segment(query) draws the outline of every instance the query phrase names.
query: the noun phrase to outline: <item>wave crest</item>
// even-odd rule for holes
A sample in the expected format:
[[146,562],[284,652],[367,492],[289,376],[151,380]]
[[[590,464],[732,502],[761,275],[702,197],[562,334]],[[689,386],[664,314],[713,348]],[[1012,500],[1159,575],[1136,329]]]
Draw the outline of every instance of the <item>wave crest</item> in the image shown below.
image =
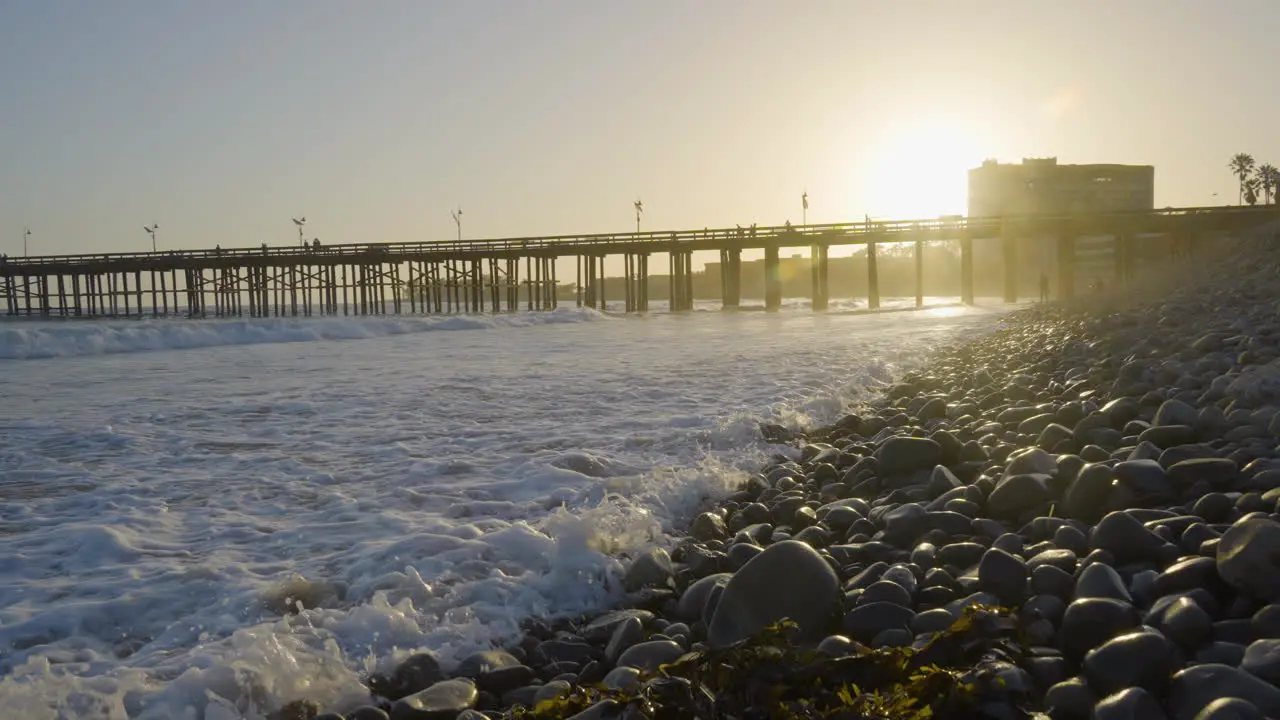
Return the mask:
[[27,360],[278,343],[356,340],[439,331],[481,330],[585,322],[609,319],[598,311],[584,308],[566,308],[542,313],[433,317],[373,317],[269,318],[195,321],[177,318],[126,320],[48,322],[12,321],[0,323],[0,360]]

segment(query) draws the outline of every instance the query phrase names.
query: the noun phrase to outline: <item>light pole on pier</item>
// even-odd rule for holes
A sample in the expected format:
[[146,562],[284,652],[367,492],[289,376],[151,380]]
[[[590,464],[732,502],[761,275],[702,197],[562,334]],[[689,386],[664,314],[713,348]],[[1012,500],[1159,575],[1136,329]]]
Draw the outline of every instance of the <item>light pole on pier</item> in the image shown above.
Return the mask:
[[292,218],[292,222],[297,226],[300,246],[305,246],[305,240],[303,235],[306,218],[304,216],[300,218]]
[[156,232],[158,229],[158,223],[154,223],[150,226],[144,226],[144,231],[150,235],[153,253],[157,252]]
[[807,227],[807,212],[809,205],[807,193],[807,188],[802,194],[802,227]]
[[633,205],[635,210],[636,224],[636,232],[639,233],[640,229],[641,217],[643,213],[643,205],[641,200],[637,199]]
[[463,212],[460,206],[455,210],[451,210],[451,215],[457,228],[457,238],[460,243],[462,238],[461,223],[461,219]]
[[23,237],[23,256],[24,258],[28,256],[28,240],[32,233],[29,228],[24,228]]

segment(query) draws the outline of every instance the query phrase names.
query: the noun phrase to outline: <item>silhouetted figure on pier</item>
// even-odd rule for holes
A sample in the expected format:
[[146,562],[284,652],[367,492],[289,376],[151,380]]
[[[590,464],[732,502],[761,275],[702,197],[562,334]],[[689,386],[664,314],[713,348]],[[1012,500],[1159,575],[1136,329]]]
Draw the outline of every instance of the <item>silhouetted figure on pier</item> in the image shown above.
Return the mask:
[[318,238],[314,239],[312,244],[314,251],[319,252],[321,247],[321,244]]
[[1046,273],[1041,273],[1039,281],[1040,297],[1040,302],[1046,302],[1049,298],[1049,279]]

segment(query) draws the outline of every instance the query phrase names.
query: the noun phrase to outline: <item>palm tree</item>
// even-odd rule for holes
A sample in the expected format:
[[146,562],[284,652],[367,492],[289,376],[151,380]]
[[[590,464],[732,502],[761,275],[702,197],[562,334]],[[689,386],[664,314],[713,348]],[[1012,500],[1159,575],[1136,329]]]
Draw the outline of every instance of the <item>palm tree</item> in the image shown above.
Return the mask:
[[1256,163],[1253,157],[1246,153],[1238,153],[1231,158],[1229,165],[1229,169],[1239,178],[1239,202],[1243,205],[1244,199],[1246,182],[1252,173]]
[[1256,167],[1255,176],[1259,182],[1263,195],[1265,204],[1271,204],[1277,200],[1278,192],[1280,189],[1280,171],[1274,166],[1268,163]]
[[1258,200],[1258,194],[1261,183],[1257,177],[1250,177],[1243,183],[1243,198],[1244,202],[1251,206],[1256,205]]

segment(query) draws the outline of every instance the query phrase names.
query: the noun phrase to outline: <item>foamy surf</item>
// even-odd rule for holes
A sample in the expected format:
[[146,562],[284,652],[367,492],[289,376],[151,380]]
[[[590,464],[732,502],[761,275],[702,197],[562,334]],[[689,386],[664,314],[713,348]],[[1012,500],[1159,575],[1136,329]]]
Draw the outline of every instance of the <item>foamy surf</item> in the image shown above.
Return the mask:
[[693,314],[611,322],[570,321],[538,328],[491,327],[492,332],[375,334],[356,342],[317,340],[305,349],[281,342],[193,348],[188,352],[68,357],[57,363],[0,364],[0,526],[7,552],[0,565],[0,700],[14,717],[259,717],[300,696],[339,710],[364,696],[363,678],[418,649],[431,649],[449,666],[471,652],[513,640],[526,617],[568,615],[605,608],[620,600],[625,555],[668,540],[707,498],[725,494],[775,450],[760,440],[759,422],[821,423],[869,396],[949,334],[989,327],[993,316],[975,310],[959,316],[844,317]]
[[[566,307],[546,312],[532,312],[439,316],[293,317],[191,320],[178,316],[153,318],[92,320],[69,318],[53,320],[0,319],[0,360],[29,360],[265,344],[357,340],[441,331],[491,330],[598,321],[625,317],[623,303],[610,303],[603,312],[589,308]],[[828,311],[833,314],[866,311],[865,302],[853,299],[832,299]],[[810,299],[789,298],[782,301],[782,311],[808,311],[812,306]],[[885,298],[882,307],[888,309],[912,307],[914,298]],[[701,312],[720,312],[721,304],[715,301],[697,301],[694,310]],[[744,311],[765,310],[762,303],[747,300],[740,309]],[[662,300],[651,303],[651,312],[665,313],[668,305]],[[929,298],[930,304],[950,303],[955,298]]]
[[441,331],[480,330],[584,322],[605,319],[606,315],[587,308],[563,308],[548,312],[500,314],[491,315],[275,318],[188,320],[180,317],[128,320],[75,321],[11,321],[0,325],[0,360],[22,360],[194,349],[226,346],[367,339],[390,336]]

